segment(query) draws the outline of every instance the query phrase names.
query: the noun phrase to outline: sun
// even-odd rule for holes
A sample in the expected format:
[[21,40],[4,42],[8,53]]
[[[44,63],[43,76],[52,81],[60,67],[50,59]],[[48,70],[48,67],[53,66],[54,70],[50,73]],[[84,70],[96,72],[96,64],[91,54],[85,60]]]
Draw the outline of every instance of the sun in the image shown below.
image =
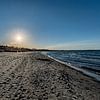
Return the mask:
[[[8,35],[9,39],[9,45],[17,47],[33,47],[33,43],[32,43],[34,39],[33,38],[30,34],[30,32],[25,29],[18,28],[14,28],[16,29],[13,29],[10,31]],[[35,45],[35,44],[34,43],[34,45]]]
[[22,42],[22,38],[23,39],[21,35],[17,35],[16,38],[16,42]]

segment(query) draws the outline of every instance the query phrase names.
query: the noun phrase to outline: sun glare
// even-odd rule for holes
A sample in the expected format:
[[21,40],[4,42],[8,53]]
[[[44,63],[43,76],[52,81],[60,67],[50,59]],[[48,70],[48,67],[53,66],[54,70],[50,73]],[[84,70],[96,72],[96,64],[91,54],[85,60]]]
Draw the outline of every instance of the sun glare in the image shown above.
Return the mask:
[[21,35],[17,35],[16,37],[16,41],[19,42],[23,41],[22,40],[22,36]]
[[[26,30],[22,29],[17,28],[19,29],[14,28],[16,29],[13,29],[13,30],[9,32],[8,37],[11,37],[7,39],[9,39],[9,45],[19,47],[32,47],[33,45],[32,41],[33,43],[33,39],[31,35],[30,37],[30,32]],[[35,45],[35,44],[34,43],[34,45]]]

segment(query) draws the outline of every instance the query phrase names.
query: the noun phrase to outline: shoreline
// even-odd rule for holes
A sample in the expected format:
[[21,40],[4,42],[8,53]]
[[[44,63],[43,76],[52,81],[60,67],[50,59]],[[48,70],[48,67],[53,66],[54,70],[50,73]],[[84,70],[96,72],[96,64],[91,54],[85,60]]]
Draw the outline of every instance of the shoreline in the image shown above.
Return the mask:
[[85,75],[73,69],[66,65],[56,61],[42,54],[41,53],[41,52],[27,52],[25,53],[0,53],[0,99],[3,100],[13,100],[11,99],[18,100],[62,100],[100,100],[100,83]]
[[59,63],[63,64],[77,71],[78,71],[83,74],[87,76],[92,78],[94,80],[98,82],[100,82],[100,75],[98,75],[94,73],[92,73],[88,71],[81,68],[72,66],[69,62],[69,64],[63,61],[57,59],[49,55],[45,52],[41,53],[43,52],[40,53],[58,62]]
[[100,82],[100,76],[95,74],[82,69],[82,68],[75,67],[70,64],[67,63],[57,59],[51,56],[47,55],[48,57],[56,61],[69,67],[75,70],[80,72],[85,75],[92,78],[96,81]]

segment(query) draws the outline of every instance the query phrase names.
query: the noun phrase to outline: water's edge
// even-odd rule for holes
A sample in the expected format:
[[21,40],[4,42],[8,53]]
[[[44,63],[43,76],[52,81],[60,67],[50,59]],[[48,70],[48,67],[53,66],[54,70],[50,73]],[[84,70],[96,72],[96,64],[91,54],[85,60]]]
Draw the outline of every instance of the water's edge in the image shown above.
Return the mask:
[[62,64],[66,65],[71,68],[83,73],[84,74],[95,79],[96,81],[100,81],[100,76],[96,74],[92,73],[80,68],[73,66],[69,63],[69,64],[60,60],[57,59],[51,56],[44,52],[41,52],[41,54],[42,54],[49,57],[50,58]]

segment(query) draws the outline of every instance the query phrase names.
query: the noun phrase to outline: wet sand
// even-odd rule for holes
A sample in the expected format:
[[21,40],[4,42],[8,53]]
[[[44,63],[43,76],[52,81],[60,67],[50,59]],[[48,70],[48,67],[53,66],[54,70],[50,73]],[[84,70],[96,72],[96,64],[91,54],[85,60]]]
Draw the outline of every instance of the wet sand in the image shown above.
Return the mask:
[[28,53],[0,53],[0,100],[100,100],[100,83],[87,76],[82,74],[82,73],[75,70],[65,65],[51,59],[37,52],[31,53],[32,52]]

